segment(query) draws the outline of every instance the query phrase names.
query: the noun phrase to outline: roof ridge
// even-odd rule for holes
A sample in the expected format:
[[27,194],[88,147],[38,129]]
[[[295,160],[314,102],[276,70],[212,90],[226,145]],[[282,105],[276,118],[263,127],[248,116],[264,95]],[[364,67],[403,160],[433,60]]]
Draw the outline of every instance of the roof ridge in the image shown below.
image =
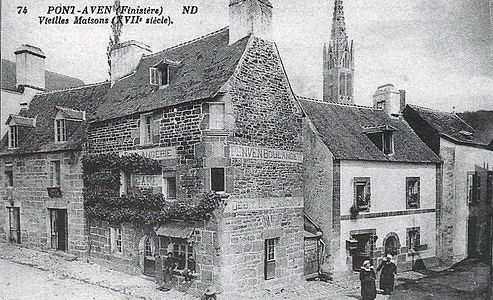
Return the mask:
[[188,45],[197,41],[208,37],[216,34],[227,29],[229,29],[229,26],[227,26],[220,29],[201,36],[185,42],[178,44],[174,46],[169,47],[157,52],[142,56],[144,57],[142,58],[146,58],[155,56],[161,54],[166,51],[187,45]]
[[368,106],[355,104],[345,103],[326,102],[318,99],[307,97],[296,95],[297,98],[301,98],[306,100],[323,104],[333,105],[337,105],[341,106],[350,107],[360,108],[373,110],[377,111],[381,111],[383,109],[378,109]]
[[69,91],[74,90],[86,88],[105,84],[110,82],[108,81],[105,81],[101,82],[89,84],[86,84],[81,86],[66,88],[67,89],[62,89],[38,93],[38,95],[51,94],[59,92]]

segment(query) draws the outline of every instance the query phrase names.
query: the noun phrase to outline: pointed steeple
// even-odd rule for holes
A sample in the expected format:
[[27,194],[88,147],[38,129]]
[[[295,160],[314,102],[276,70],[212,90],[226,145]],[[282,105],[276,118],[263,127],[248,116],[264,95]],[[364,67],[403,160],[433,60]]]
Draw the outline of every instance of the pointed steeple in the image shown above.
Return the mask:
[[330,40],[328,44],[324,44],[323,67],[324,84],[323,89],[323,100],[327,102],[348,103],[354,103],[353,95],[354,91],[354,53],[353,42],[349,40],[346,32],[346,28],[344,14],[343,0],[334,0],[333,20]]
[[345,22],[344,15],[343,4],[343,0],[335,0],[334,7],[333,16],[333,20],[331,36],[331,40],[343,40],[347,39]]

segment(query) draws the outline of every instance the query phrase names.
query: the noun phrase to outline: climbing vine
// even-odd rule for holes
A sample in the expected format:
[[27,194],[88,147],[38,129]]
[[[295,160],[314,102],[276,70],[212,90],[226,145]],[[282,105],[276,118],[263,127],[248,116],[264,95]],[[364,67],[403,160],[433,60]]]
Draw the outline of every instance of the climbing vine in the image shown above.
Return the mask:
[[137,192],[132,192],[126,195],[119,196],[120,180],[120,173],[154,175],[161,174],[161,167],[158,161],[140,156],[136,154],[121,157],[116,154],[103,154],[99,155],[87,156],[83,158],[84,188],[84,207],[87,218],[117,223],[127,223],[157,225],[164,224],[167,220],[176,219],[191,221],[209,220],[214,210],[219,207],[221,200],[220,196],[213,192],[209,192],[204,194],[198,204],[194,204],[189,201],[181,201],[171,202],[167,201],[162,194],[148,194]]

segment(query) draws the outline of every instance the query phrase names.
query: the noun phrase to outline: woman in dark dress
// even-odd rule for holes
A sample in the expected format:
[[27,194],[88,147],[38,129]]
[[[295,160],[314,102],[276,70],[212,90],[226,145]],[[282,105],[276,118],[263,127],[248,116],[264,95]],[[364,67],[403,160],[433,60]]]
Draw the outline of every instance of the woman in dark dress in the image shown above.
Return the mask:
[[389,254],[381,263],[377,269],[378,273],[381,269],[382,271],[380,277],[380,289],[383,290],[383,294],[388,295],[392,293],[394,288],[394,277],[396,273],[397,275],[397,269],[396,265],[392,262],[392,256]]
[[364,300],[372,300],[376,298],[376,283],[375,285],[376,274],[373,268],[368,260],[365,260],[362,267],[360,272],[361,290],[361,295],[363,299]]

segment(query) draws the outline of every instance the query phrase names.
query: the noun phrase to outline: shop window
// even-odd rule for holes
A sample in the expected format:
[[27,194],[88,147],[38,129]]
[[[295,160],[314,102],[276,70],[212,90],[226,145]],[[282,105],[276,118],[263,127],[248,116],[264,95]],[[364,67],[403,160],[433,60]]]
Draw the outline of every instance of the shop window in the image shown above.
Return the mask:
[[56,119],[55,122],[55,142],[65,142],[66,140],[66,120],[64,119]]
[[209,103],[209,129],[218,130],[223,130],[225,127],[225,108],[224,103]]
[[110,227],[110,242],[111,252],[116,253],[122,253],[122,228],[120,227]]
[[358,207],[359,211],[369,211],[370,206],[371,192],[370,182],[370,178],[366,177],[362,177],[358,178],[355,178],[354,181],[355,204]]
[[407,231],[407,245],[408,249],[412,249],[417,250],[419,249],[421,244],[420,239],[420,228],[418,227],[414,227],[412,228],[408,228]]
[[16,125],[12,125],[10,126],[9,127],[9,136],[8,134],[9,140],[9,148],[17,148],[18,146],[18,131],[19,133],[18,127],[20,127]]
[[225,179],[224,168],[211,168],[211,190],[217,192],[224,192],[225,190]]
[[273,279],[275,276],[276,264],[276,256],[275,252],[276,240],[278,239],[267,239],[266,238],[265,243],[264,268],[264,279],[266,280]]
[[10,231],[9,236],[9,240],[13,243],[21,244],[20,218],[20,208],[18,207],[8,207],[9,217],[9,227]]
[[13,164],[11,163],[6,163],[4,167],[5,185],[7,187],[13,187],[14,183],[13,170]]
[[467,175],[467,181],[466,185],[467,189],[467,200],[469,205],[475,205],[479,202],[481,185],[480,187],[480,180],[479,175],[475,172],[468,172]]
[[50,186],[53,187],[60,187],[61,185],[61,168],[60,161],[56,160],[58,161],[52,161],[50,165],[50,176],[49,174],[50,182]]
[[410,209],[419,208],[420,206],[420,178],[418,177],[407,177],[406,180],[406,208]]
[[195,266],[192,266],[193,262],[193,246],[188,243],[185,239],[174,239],[173,248],[173,256],[177,262],[177,270],[181,271],[187,269],[195,268]]

